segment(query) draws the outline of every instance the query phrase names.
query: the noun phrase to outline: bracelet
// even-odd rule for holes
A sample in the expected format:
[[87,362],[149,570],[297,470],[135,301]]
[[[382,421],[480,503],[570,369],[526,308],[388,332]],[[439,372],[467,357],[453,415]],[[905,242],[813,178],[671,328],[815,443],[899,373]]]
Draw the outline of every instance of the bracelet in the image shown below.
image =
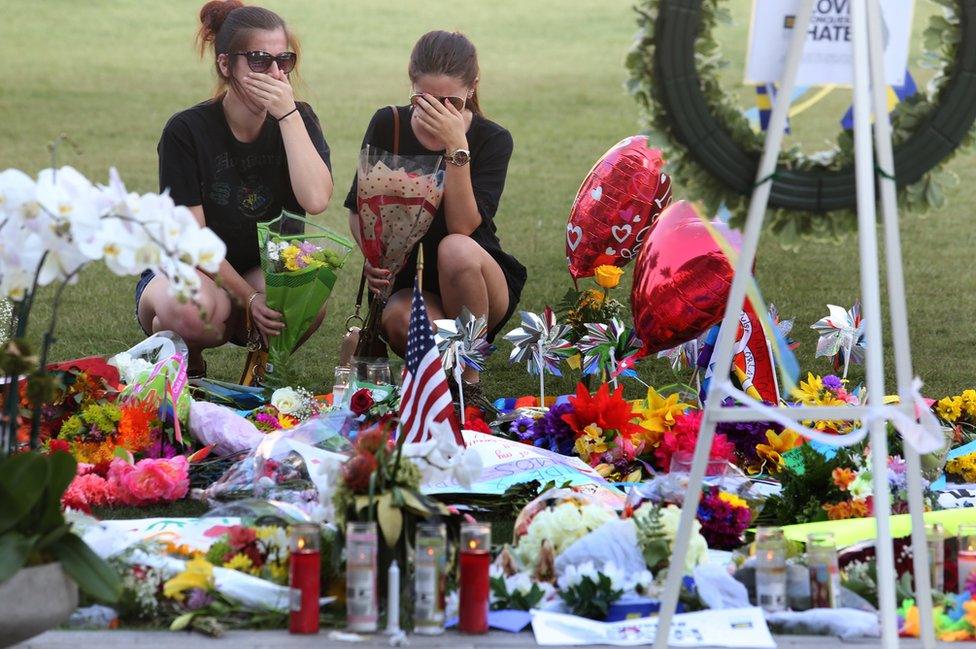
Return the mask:
[[247,300],[247,311],[249,314],[253,302],[256,297],[262,293],[258,291],[253,291],[250,295]]
[[276,119],[278,123],[279,121],[279,123],[295,112],[299,110],[298,109],[297,104],[293,109],[281,117]]

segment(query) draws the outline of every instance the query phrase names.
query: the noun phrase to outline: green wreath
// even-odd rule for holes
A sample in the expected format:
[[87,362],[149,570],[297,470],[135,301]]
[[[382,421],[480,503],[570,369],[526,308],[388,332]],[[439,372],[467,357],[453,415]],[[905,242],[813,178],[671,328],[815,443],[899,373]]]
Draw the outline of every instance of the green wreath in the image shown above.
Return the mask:
[[[631,74],[626,87],[642,107],[642,119],[653,142],[665,151],[671,173],[681,182],[684,192],[701,200],[712,213],[724,202],[733,215],[733,225],[742,223],[754,183],[764,137],[755,133],[737,105],[721,88],[717,72],[725,64],[712,31],[717,23],[731,20],[720,0],[639,0],[637,7],[639,31],[625,62]],[[945,188],[957,184],[957,176],[945,167],[955,154],[972,146],[976,116],[976,0],[932,0],[944,8],[944,15],[932,17],[924,33],[923,64],[938,71],[926,90],[899,103],[892,114],[896,179],[903,208],[920,211],[945,205]],[[856,229],[853,141],[850,131],[842,131],[834,149],[807,156],[795,146],[781,153],[771,192],[767,223],[789,246],[804,238],[835,240]]]

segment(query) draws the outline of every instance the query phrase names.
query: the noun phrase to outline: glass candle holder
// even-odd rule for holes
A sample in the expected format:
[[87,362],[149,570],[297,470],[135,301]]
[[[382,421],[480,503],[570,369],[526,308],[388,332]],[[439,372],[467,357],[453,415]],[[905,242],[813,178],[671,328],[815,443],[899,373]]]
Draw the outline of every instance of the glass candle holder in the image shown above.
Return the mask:
[[931,588],[935,591],[940,592],[944,592],[945,586],[945,531],[944,526],[940,523],[926,524],[926,534],[930,574]]
[[377,559],[378,539],[376,523],[349,522],[347,526],[346,537],[346,549],[347,629],[356,632],[373,632],[377,631],[378,615],[377,576]]
[[976,525],[970,524],[963,524],[958,526],[958,590],[961,592],[965,590],[967,580],[972,573],[976,571]]
[[468,523],[461,526],[461,545],[459,555],[459,621],[458,628],[462,633],[483,634],[488,632],[489,593],[490,589],[489,579],[491,526],[487,523]]
[[423,635],[438,635],[444,633],[445,613],[445,595],[446,529],[443,523],[421,523],[417,528],[415,540],[414,579],[414,632]]
[[321,563],[320,552],[320,527],[315,524],[297,524],[291,527],[289,571],[290,603],[289,632],[295,634],[313,634],[319,632],[319,608]]
[[841,581],[836,544],[833,533],[817,533],[808,535],[807,542],[807,562],[810,578],[811,608],[837,608],[839,604]]
[[333,390],[333,406],[339,407],[345,404],[349,385],[352,378],[352,368],[344,366],[339,366],[335,368]]
[[756,551],[756,596],[757,604],[768,612],[775,612],[785,610],[787,601],[786,594],[787,573],[786,564],[786,541],[782,530],[778,528],[761,527],[757,529],[755,541]]

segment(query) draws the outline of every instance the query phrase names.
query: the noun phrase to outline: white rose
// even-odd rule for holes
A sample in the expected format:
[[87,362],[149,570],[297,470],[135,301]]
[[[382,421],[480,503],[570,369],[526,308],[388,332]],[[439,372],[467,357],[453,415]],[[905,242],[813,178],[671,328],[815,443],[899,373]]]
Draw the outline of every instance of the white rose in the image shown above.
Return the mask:
[[285,388],[280,388],[274,391],[271,398],[271,403],[281,414],[291,414],[300,409],[302,400],[299,394],[291,388],[287,387]]

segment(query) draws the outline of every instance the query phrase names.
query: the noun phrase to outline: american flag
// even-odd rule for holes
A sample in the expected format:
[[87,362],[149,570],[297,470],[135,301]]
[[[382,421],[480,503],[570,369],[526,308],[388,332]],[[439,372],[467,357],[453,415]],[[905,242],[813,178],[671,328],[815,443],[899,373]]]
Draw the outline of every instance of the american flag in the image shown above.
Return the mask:
[[401,435],[406,436],[404,442],[423,442],[429,437],[429,426],[435,422],[446,422],[450,424],[459,445],[464,445],[455,413],[451,395],[435,341],[422,294],[415,278],[407,340],[407,349],[400,408]]

